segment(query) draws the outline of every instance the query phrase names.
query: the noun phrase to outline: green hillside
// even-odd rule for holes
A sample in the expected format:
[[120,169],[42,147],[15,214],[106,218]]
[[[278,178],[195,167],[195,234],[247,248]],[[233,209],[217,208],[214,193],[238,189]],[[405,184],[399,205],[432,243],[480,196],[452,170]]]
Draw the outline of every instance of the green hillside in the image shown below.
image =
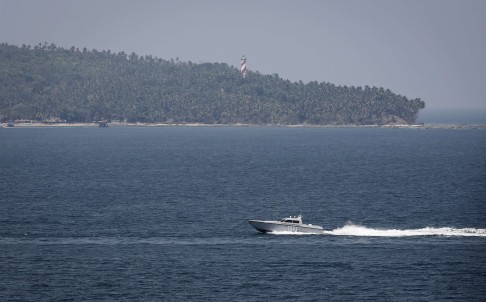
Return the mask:
[[306,84],[282,79],[277,74],[267,75],[249,71],[247,77],[243,79],[237,68],[223,63],[207,63],[199,64],[162,59],[150,56],[102,51],[72,48],[66,49],[44,43],[34,47],[26,46],[19,47],[2,43],[0,47],[0,120],[5,121],[11,119],[25,119],[42,121],[56,118],[72,122],[90,122],[96,120],[125,120],[131,122],[147,122],[229,124],[241,123],[252,124],[313,124],[318,125],[414,123],[418,112],[426,104],[419,99],[409,99],[384,88],[336,86],[330,83],[311,82]]

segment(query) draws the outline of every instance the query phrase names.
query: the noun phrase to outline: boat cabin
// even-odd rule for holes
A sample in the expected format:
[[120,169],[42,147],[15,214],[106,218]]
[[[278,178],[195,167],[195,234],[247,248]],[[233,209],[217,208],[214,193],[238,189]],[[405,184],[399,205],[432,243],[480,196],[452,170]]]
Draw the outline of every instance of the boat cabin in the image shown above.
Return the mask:
[[287,218],[281,219],[280,222],[290,223],[301,224],[302,224],[302,217],[303,216],[299,215],[294,217],[292,216],[291,216]]

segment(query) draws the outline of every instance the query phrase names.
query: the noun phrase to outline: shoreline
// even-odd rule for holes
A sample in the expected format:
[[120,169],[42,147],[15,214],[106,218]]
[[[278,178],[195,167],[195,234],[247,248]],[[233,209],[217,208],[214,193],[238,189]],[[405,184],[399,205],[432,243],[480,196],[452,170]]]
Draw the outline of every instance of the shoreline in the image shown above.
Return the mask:
[[[486,125],[484,124],[475,125],[459,124],[434,124],[390,125],[313,125],[309,124],[287,125],[277,125],[269,124],[265,125],[249,124],[214,124],[192,123],[131,123],[114,122],[109,123],[109,127],[231,127],[264,128],[378,128],[401,129],[486,129]],[[87,127],[99,127],[99,123],[49,123],[33,122],[29,123],[24,122],[20,123],[15,123],[13,127],[8,127],[8,123],[0,123],[0,128],[54,128]]]

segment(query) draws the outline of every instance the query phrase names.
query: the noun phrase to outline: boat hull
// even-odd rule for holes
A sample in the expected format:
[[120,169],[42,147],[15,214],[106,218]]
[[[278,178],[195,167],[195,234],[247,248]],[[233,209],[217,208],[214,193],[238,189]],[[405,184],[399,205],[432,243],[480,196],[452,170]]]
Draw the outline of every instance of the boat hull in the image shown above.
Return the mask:
[[294,224],[282,222],[274,221],[248,220],[249,224],[254,227],[258,231],[264,233],[295,233],[318,234],[323,234],[323,230],[322,227],[318,226],[302,224]]

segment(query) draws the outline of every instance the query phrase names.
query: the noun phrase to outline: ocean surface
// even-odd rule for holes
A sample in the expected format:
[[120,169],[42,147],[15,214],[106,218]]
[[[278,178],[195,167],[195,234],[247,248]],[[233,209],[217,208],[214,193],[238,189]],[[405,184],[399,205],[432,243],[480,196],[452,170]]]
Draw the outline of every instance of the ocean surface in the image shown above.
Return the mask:
[[486,125],[486,108],[460,108],[462,107],[454,108],[433,108],[426,107],[425,109],[421,110],[418,116],[417,123],[432,124],[449,124],[472,125]]
[[[0,128],[0,301],[445,301],[486,301],[486,129],[250,128],[224,127],[150,127],[88,128]],[[272,235],[260,234],[248,224],[247,219],[276,219],[301,213],[305,222],[324,226],[323,235],[280,234]]]

